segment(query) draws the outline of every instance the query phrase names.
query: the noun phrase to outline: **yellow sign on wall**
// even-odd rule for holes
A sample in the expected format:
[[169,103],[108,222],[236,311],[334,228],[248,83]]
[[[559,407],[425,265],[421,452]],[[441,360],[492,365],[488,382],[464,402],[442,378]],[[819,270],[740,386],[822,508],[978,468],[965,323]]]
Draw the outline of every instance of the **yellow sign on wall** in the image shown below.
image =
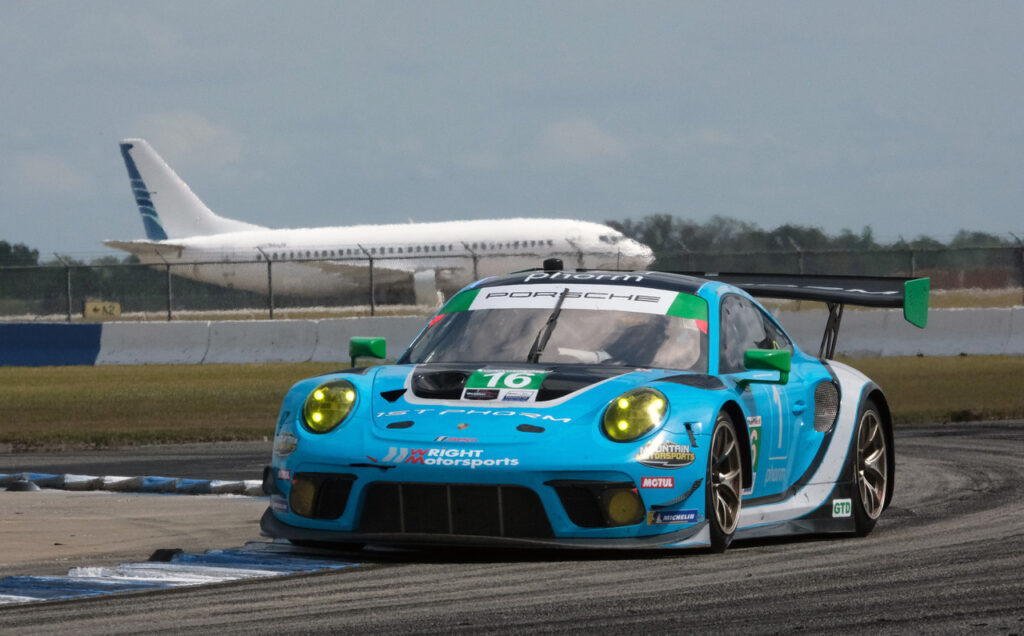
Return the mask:
[[121,310],[120,304],[116,302],[94,301],[86,301],[84,304],[83,318],[87,321],[102,321],[120,318]]

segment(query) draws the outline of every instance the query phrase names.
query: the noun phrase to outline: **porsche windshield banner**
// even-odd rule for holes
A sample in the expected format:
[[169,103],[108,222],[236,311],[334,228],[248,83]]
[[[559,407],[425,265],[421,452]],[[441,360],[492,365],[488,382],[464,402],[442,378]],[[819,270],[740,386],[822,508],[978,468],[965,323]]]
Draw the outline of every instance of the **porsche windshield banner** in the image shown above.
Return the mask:
[[447,314],[457,311],[495,309],[552,309],[560,296],[565,293],[562,309],[571,309],[624,311],[675,316],[705,321],[709,318],[706,302],[699,297],[669,290],[613,285],[530,284],[488,287],[467,290],[453,298],[445,307],[442,313]]

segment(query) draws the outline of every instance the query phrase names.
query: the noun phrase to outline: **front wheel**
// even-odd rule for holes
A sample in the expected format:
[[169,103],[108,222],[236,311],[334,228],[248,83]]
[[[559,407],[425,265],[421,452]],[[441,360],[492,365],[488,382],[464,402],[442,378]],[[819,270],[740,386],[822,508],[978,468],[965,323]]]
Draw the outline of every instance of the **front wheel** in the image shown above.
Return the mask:
[[706,501],[706,515],[709,525],[712,551],[723,552],[731,543],[738,525],[741,504],[742,476],[740,451],[735,427],[729,415],[723,411],[717,418],[711,440],[707,472]]
[[857,535],[864,536],[872,530],[886,505],[886,498],[891,477],[889,468],[890,452],[884,422],[877,407],[871,400],[866,400],[859,419],[855,436],[856,443],[855,470],[856,495],[853,504],[853,512]]

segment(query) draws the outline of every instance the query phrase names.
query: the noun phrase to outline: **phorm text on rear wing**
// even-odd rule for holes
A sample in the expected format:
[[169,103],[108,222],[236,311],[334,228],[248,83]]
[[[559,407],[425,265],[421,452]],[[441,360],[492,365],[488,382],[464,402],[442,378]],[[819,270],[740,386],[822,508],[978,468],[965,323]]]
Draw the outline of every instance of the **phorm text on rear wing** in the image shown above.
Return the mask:
[[834,356],[837,336],[845,304],[885,308],[902,308],[905,320],[921,329],[927,325],[930,278],[872,277],[858,276],[782,274],[698,272],[675,272],[723,282],[740,288],[754,296],[783,299],[820,301],[827,304],[829,315],[819,351],[818,357],[830,358]]

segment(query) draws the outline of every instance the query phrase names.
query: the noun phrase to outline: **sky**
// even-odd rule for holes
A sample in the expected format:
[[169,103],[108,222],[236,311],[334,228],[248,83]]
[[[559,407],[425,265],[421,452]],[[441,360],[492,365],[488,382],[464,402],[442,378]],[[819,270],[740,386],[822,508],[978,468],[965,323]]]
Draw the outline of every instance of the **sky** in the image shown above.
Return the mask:
[[122,137],[145,137],[211,209],[221,215],[275,228],[511,217],[567,217],[603,222],[666,214],[703,222],[718,214],[770,229],[786,223],[819,227],[830,233],[871,226],[877,239],[950,238],[961,228],[1024,237],[1024,3],[1013,1],[754,2],[450,1],[368,2],[4,0],[0,13],[0,240],[76,257],[112,253],[101,241],[144,237],[117,145]]

